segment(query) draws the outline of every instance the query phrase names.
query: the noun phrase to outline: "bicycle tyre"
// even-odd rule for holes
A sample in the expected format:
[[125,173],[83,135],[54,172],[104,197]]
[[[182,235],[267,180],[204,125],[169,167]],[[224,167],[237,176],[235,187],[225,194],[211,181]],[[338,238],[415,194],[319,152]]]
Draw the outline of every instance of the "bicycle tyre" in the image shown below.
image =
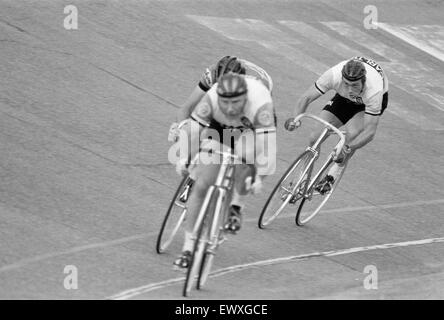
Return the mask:
[[181,225],[185,219],[186,213],[186,207],[184,206],[179,214],[172,214],[173,210],[177,205],[178,198],[183,188],[188,182],[190,178],[188,176],[184,177],[179,185],[169,206],[164,218],[157,238],[156,245],[156,250],[158,254],[164,253],[172,242],[179,229]]
[[205,252],[202,260],[201,266],[197,283],[197,288],[198,290],[202,289],[206,282],[212,266],[214,260],[215,254],[209,251]]
[[208,233],[208,228],[210,227],[208,221],[208,212],[210,209],[213,202],[214,197],[216,188],[210,188],[206,196],[209,198],[207,206],[205,209],[204,217],[201,222],[200,226],[199,226],[193,249],[192,257],[190,263],[188,267],[183,290],[183,296],[185,297],[189,296],[192,287],[195,279],[197,279],[200,271],[204,256],[206,247],[208,240],[203,240],[202,236]]
[[[268,225],[274,220],[275,220],[289,202],[293,195],[286,189],[283,186],[287,179],[296,169],[299,165],[303,165],[299,174],[298,182],[297,186],[290,186],[287,188],[293,188],[296,190],[303,181],[302,173],[306,170],[308,164],[314,156],[310,151],[307,150],[302,153],[299,156],[287,170],[276,185],[267,200],[261,212],[258,222],[258,228],[263,229]],[[275,195],[279,196],[281,202],[282,202],[277,210],[269,210],[273,213],[267,212],[269,206]],[[288,192],[285,196],[278,193],[281,188]]]
[[[222,190],[218,189],[218,194],[216,198],[216,202],[214,206],[213,213],[211,223],[209,227],[209,233],[208,237],[209,241],[202,261],[198,279],[197,284],[197,289],[200,290],[205,284],[207,280],[212,266],[216,251],[220,243],[220,241],[223,231],[223,224],[226,218],[227,210],[227,202],[228,204],[230,199],[229,192]],[[217,215],[218,217],[217,221],[215,221]],[[219,210],[218,214],[215,213]]]
[[[335,163],[331,157],[328,161],[330,161],[330,163],[322,169],[322,171],[313,178],[316,179],[311,181],[308,187],[310,192],[312,193],[310,199],[306,197],[302,200],[299,206],[295,219],[295,221],[298,226],[302,226],[306,224],[316,216],[327,202],[337,187],[345,171],[347,164],[345,164],[343,168],[338,177],[334,183],[330,191],[324,195],[319,194],[315,195],[312,189],[314,188],[319,181],[323,179],[328,172],[332,165]],[[322,201],[318,204],[314,203],[313,204],[314,209],[305,207],[305,211],[302,210],[305,205],[314,201],[315,197],[317,198],[318,196],[323,197]],[[303,213],[307,213],[309,210],[308,216],[304,216]]]

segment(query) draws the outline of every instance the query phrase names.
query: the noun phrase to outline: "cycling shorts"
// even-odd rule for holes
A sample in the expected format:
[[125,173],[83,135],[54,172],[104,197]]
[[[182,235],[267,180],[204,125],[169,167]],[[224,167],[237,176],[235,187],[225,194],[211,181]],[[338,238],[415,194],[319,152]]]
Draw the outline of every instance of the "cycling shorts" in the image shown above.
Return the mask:
[[[323,109],[332,113],[341,121],[343,125],[347,123],[353,116],[362,111],[365,111],[365,104],[358,104],[346,98],[345,98],[338,94],[336,94],[331,100]],[[381,112],[378,116],[382,115],[384,111],[387,107],[388,101],[388,92],[383,94],[383,98],[381,108]]]

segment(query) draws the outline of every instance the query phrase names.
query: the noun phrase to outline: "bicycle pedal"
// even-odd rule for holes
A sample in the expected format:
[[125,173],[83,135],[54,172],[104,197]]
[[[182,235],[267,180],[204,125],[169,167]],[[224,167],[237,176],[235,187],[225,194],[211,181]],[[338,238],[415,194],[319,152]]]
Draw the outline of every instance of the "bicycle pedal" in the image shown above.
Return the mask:
[[223,230],[227,233],[234,235],[236,235],[240,229],[235,229],[230,226],[231,227],[227,227]]
[[188,268],[184,268],[174,265],[173,268],[173,270],[178,272],[185,273],[188,271]]
[[294,195],[294,197],[293,195],[289,202],[289,204],[295,204],[296,203],[298,199],[297,196]]

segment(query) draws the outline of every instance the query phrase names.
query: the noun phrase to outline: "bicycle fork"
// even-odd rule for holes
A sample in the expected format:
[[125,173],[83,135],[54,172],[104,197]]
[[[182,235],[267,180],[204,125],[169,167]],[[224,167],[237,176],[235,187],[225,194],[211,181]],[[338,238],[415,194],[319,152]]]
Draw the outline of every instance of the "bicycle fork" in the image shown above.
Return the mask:
[[[311,191],[316,183],[318,182],[320,176],[331,163],[333,160],[333,153],[329,158],[324,164],[318,171],[314,177],[311,181],[310,185],[307,188],[307,190]],[[313,192],[310,192],[307,196],[306,198],[309,198],[309,201],[313,195]]]
[[[219,221],[222,218],[220,213],[225,213],[223,204],[226,200],[227,194],[227,188],[229,187],[230,179],[226,179],[227,168],[228,170],[230,166],[223,161],[215,183],[209,187],[209,189],[203,202],[198,216],[194,225],[192,236],[193,241],[199,241],[204,244],[208,242],[208,252],[213,253],[218,244],[219,228],[223,227]],[[211,217],[206,214],[210,207],[214,192],[218,192],[214,210],[210,210]],[[210,227],[207,234],[199,237],[200,230],[203,226],[204,223],[208,223]],[[229,178],[230,178],[233,173],[233,168],[231,168]]]
[[[329,134],[331,130],[328,128],[324,128],[319,137],[312,146],[309,146],[305,151],[312,154],[311,158],[301,175],[300,179],[298,181],[295,185],[291,192],[293,195],[290,202],[294,203],[298,200],[297,196],[299,195],[305,198],[309,198],[312,194],[307,194],[307,191],[311,190],[313,183],[310,186],[305,183],[302,187],[301,185],[305,177],[305,181],[310,181],[311,174],[313,169],[313,165],[319,156],[320,150],[320,146]],[[316,181],[316,179],[312,179],[311,181]],[[323,169],[325,168],[325,164],[322,168]],[[315,177],[317,178],[319,174]],[[299,190],[297,191],[297,187]]]
[[226,206],[224,205],[228,200],[228,190],[231,190],[232,184],[232,176],[234,173],[234,167],[229,165],[223,161],[220,168],[219,173],[216,179],[215,186],[217,190],[218,194],[216,202],[212,219],[211,219],[209,239],[207,250],[208,253],[213,254],[215,253],[215,250],[220,242],[219,239],[220,232],[222,232],[224,227],[224,223],[226,214]]
[[223,218],[224,203],[226,199],[226,195],[227,191],[222,188],[218,188],[218,194],[215,207],[214,213],[210,223],[209,236],[208,244],[206,252],[210,254],[214,254],[217,247],[219,243],[219,235],[223,228],[223,223],[220,222],[225,221],[221,218]]

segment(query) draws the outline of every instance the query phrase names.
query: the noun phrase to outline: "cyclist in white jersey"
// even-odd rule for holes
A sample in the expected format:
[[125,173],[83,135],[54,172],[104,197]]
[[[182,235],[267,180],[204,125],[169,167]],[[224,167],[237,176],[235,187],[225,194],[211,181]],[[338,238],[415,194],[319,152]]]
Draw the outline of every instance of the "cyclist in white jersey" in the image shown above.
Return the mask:
[[[321,192],[327,192],[338,176],[345,164],[357,149],[361,148],[374,139],[380,117],[388,105],[388,79],[380,65],[373,60],[363,57],[353,57],[352,59],[343,61],[329,69],[305,92],[299,100],[294,110],[293,116],[285,121],[285,129],[292,131],[295,127],[294,118],[305,111],[311,103],[330,90],[336,91],[335,95],[320,113],[320,117],[338,128],[345,125],[346,129],[346,143],[337,162],[331,169],[326,177],[328,183],[324,184],[326,189]],[[311,136],[310,142],[313,143],[320,134],[316,133]]]
[[[191,120],[183,127],[179,142],[188,144],[192,146],[200,145],[202,152],[209,148],[226,149],[226,145],[234,150],[236,155],[244,159],[250,165],[236,165],[234,176],[234,188],[229,211],[229,219],[225,229],[230,232],[235,233],[241,228],[241,214],[244,198],[250,192],[257,193],[261,188],[263,178],[275,172],[276,160],[275,142],[276,128],[272,98],[268,88],[258,78],[232,73],[228,73],[219,78],[218,82],[209,90],[198,104],[191,115]],[[194,223],[208,188],[215,181],[220,165],[212,163],[208,164],[200,162],[195,166],[192,165],[186,169],[185,162],[190,158],[194,158],[194,153],[200,152],[198,147],[191,151],[190,156],[186,155],[178,161],[177,172],[182,175],[189,170],[190,177],[194,178],[195,182],[187,203],[188,209],[185,230],[185,237],[182,254],[173,264],[179,268],[187,268],[190,261],[193,246],[192,231]],[[192,134],[198,130],[201,134]],[[199,127],[206,128],[199,131]],[[209,135],[212,139],[206,139]]]
[[176,117],[178,121],[171,125],[170,133],[170,140],[176,138],[175,134],[177,133],[177,124],[184,120],[189,118],[196,105],[210,88],[217,82],[219,77],[229,72],[249,75],[261,80],[271,93],[272,92],[273,86],[273,82],[270,76],[264,69],[249,61],[232,56],[225,56],[216,63],[205,69],[198,84],[180,108]]
[[[196,106],[210,89],[218,80],[222,76],[230,72],[251,76],[261,81],[269,91],[271,94],[273,87],[273,82],[270,76],[264,69],[249,61],[233,56],[224,56],[216,63],[205,69],[198,84],[194,89],[183,105],[180,108],[176,117],[178,122],[174,122],[170,127],[168,139],[171,142],[177,142],[179,134],[179,123],[183,123],[189,120],[192,113]],[[180,197],[185,203],[195,180],[189,178],[188,183],[184,188],[184,192]],[[241,200],[239,200],[239,205],[242,206]],[[276,116],[274,113],[275,120],[276,122]]]

